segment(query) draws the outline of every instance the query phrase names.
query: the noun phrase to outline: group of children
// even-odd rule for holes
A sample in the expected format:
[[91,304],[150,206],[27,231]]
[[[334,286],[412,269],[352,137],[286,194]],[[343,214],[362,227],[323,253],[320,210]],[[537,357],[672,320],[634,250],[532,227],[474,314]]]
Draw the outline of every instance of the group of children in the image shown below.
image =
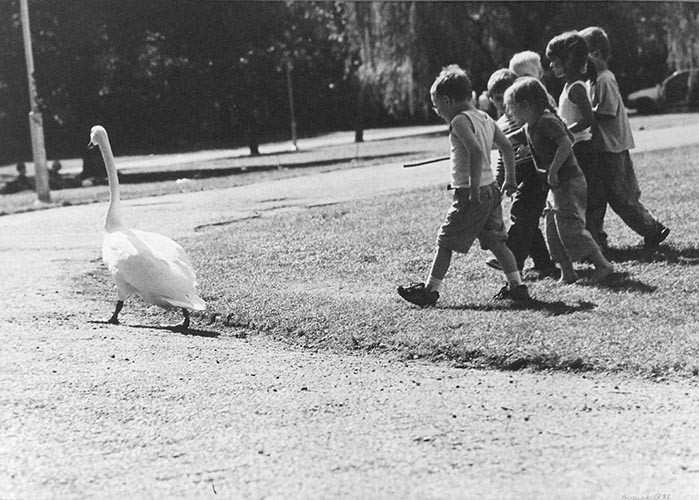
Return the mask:
[[[497,122],[474,106],[471,99],[473,89],[467,74],[457,65],[445,67],[429,89],[434,111],[449,124],[449,133],[453,203],[438,233],[437,246],[427,281],[398,287],[399,296],[422,307],[435,305],[454,252],[467,253],[477,237],[482,247],[495,255],[487,264],[504,272],[507,283],[494,298],[531,301],[527,287],[522,282],[523,265],[529,255],[534,262],[534,269],[544,276],[560,275],[560,283],[570,284],[579,280],[573,262],[588,261],[595,267],[588,283],[599,284],[613,272],[613,266],[604,256],[608,241],[603,226],[607,203],[630,228],[642,236],[647,247],[657,246],[668,237],[669,230],[655,219],[640,201],[640,192],[629,153],[634,144],[628,119],[615,77],[606,66],[611,54],[609,39],[600,27],[590,27],[578,32],[567,32],[553,38],[545,49],[554,75],[566,81],[557,104],[540,81],[543,71],[539,55],[530,51],[519,53],[512,58],[508,69],[496,70],[488,80],[487,93],[499,116]],[[505,230],[501,201],[502,193],[513,196],[510,231]],[[490,167],[490,149],[499,149],[500,155],[495,174]],[[545,222],[545,241],[538,225],[543,211]]]

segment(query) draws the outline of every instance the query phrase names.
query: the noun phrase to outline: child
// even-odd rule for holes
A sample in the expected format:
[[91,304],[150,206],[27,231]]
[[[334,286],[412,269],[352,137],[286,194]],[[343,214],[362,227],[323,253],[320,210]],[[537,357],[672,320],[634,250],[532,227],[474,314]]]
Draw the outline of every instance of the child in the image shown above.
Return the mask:
[[[543,68],[541,64],[541,59],[538,53],[529,50],[514,54],[510,60],[509,65],[509,69],[519,76],[529,76],[541,80],[544,74]],[[548,99],[552,109],[556,109],[557,104],[554,98],[547,92]]]
[[629,150],[635,146],[627,115],[614,74],[607,67],[610,56],[610,43],[605,31],[598,27],[589,27],[579,32],[587,44],[591,59],[597,72],[597,77],[592,87],[592,103],[596,124],[593,131],[598,152],[598,159],[606,200],[627,226],[643,237],[645,247],[656,247],[668,237],[670,230],[658,221],[653,216],[640,201],[641,193],[630,156]]
[[537,79],[526,77],[519,79],[505,91],[506,112],[525,125],[517,134],[520,140],[526,140],[531,150],[537,171],[545,176],[550,187],[545,211],[546,239],[551,257],[561,266],[561,283],[572,283],[578,280],[578,276],[573,266],[574,261],[589,259],[596,268],[589,283],[599,283],[613,272],[613,266],[606,259],[585,226],[586,181],[572,150],[571,134],[563,122],[550,108],[544,87]]
[[435,305],[439,297],[439,291],[450,264],[453,252],[467,253],[477,237],[483,249],[490,249],[502,267],[508,283],[495,297],[526,301],[530,300],[527,288],[522,282],[513,254],[505,244],[506,236],[501,205],[501,196],[490,167],[490,152],[494,144],[500,151],[505,161],[505,177],[503,189],[508,195],[514,191],[514,152],[508,139],[485,112],[477,110],[470,101],[472,89],[471,83],[465,71],[455,64],[443,69],[432,85],[430,91],[433,108],[449,125],[451,149],[451,171],[452,185],[455,189],[452,206],[438,234],[437,247],[427,282],[397,287],[398,294],[407,301],[423,307]]
[[600,177],[596,151],[592,141],[591,127],[595,121],[589,96],[589,87],[585,77],[587,69],[588,49],[584,40],[577,32],[570,31],[554,37],[547,45],[546,56],[551,62],[551,67],[555,76],[566,81],[558,101],[558,114],[573,135],[573,151],[586,179],[587,189],[586,228],[603,251],[607,247],[606,235],[603,231],[603,222],[606,209],[606,203]]
[[[511,225],[508,232],[507,245],[515,257],[518,269],[522,271],[525,260],[529,254],[534,262],[534,269],[542,276],[555,276],[558,272],[547,250],[544,238],[538,225],[545,205],[547,191],[535,169],[530,151],[526,143],[520,143],[512,142],[515,152],[515,174],[517,187],[510,210]],[[506,89],[514,83],[519,75],[508,69],[499,69],[492,74],[487,85],[488,95],[499,116],[497,126],[507,135],[519,130],[523,124],[518,123],[505,113],[503,96]],[[504,162],[501,154],[498,159],[496,180],[500,186],[504,181]],[[499,267],[496,259],[490,259],[487,264],[495,268]]]

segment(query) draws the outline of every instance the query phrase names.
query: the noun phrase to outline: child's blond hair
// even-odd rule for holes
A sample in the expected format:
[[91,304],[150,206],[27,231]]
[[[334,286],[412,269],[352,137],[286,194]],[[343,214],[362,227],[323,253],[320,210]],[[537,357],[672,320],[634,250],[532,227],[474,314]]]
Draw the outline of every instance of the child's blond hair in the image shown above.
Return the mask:
[[539,54],[533,51],[523,51],[513,55],[509,63],[509,69],[519,76],[528,76],[536,78],[541,78],[543,71]]

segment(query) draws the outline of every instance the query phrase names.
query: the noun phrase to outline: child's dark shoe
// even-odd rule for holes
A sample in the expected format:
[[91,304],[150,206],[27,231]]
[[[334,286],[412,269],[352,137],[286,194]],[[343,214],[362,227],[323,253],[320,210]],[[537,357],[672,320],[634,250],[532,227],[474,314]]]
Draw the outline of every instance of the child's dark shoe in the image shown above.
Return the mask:
[[502,267],[496,258],[492,258],[485,261],[486,265],[496,270],[502,271]]
[[509,292],[509,297],[513,300],[517,302],[529,302],[532,300],[529,294],[527,286],[522,284],[512,287],[511,285]]
[[435,291],[428,291],[426,288],[424,283],[414,283],[406,287],[398,286],[397,291],[400,296],[407,301],[421,307],[434,306],[439,298],[439,293]]
[[532,300],[529,294],[527,286],[523,284],[519,284],[521,285],[511,286],[507,285],[503,286],[499,292],[492,298],[495,300],[503,300],[508,299],[512,300],[516,302],[529,302]]
[[671,230],[659,223],[657,232],[650,235],[644,237],[644,246],[647,248],[652,248],[656,247],[667,238]]

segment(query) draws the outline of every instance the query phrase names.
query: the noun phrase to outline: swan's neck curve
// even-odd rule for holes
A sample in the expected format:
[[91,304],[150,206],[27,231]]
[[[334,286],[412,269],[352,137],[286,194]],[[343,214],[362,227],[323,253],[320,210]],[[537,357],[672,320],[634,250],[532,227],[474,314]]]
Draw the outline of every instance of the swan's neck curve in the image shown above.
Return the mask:
[[120,206],[120,202],[119,183],[116,165],[109,141],[106,135],[101,137],[98,143],[105,164],[110,192],[110,201],[105,223],[105,230],[109,232],[124,226]]

